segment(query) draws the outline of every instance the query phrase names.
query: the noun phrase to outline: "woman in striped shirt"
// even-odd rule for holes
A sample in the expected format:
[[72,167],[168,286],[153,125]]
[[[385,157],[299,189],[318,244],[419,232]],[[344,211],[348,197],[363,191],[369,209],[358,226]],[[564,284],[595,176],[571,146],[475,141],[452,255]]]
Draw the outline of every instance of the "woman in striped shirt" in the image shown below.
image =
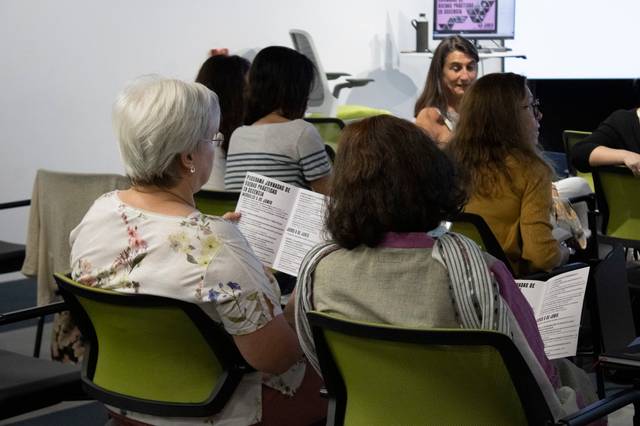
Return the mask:
[[247,108],[245,121],[248,125],[237,128],[231,137],[227,158],[227,166],[225,176],[225,190],[230,191],[240,191],[247,172],[253,172],[297,186],[325,194],[329,193],[329,180],[332,168],[330,160],[324,148],[324,142],[314,126],[302,119],[314,79],[315,68],[309,59],[292,49],[279,46],[271,46],[260,51],[252,64],[249,75]]

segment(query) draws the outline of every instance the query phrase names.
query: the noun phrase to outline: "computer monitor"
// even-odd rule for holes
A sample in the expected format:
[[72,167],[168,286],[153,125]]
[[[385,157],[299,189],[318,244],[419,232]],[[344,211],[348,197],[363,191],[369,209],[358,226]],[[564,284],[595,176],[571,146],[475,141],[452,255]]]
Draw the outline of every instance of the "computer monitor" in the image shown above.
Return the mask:
[[475,40],[484,39],[513,39],[515,34],[515,0],[434,0],[433,39],[438,40],[453,35],[461,35],[466,38]]

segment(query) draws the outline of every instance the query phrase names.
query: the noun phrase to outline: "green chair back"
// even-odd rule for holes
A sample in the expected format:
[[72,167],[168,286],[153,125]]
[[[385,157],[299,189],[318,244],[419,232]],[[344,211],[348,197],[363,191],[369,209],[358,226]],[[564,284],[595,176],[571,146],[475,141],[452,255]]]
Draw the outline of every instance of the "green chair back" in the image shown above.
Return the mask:
[[345,122],[355,121],[374,116],[381,115],[391,115],[391,112],[387,110],[381,109],[358,105],[339,105],[336,114],[338,118]]
[[315,117],[311,116],[304,119],[308,122],[312,123],[323,139],[326,145],[329,145],[336,153],[338,148],[338,142],[343,129],[345,125],[343,121],[337,118],[319,117]]
[[318,357],[330,400],[328,424],[343,425],[388,425],[447,424],[506,425],[541,424],[552,418],[541,392],[522,357],[508,336],[496,332],[475,330],[443,329],[420,330],[352,321],[316,312],[309,312],[308,316],[312,329]]
[[593,132],[569,130],[563,130],[563,142],[569,171],[571,175],[580,177],[586,180],[592,191],[595,191],[595,187],[592,174],[580,172],[576,170],[571,161],[571,151],[575,144],[591,134]]
[[487,252],[499,260],[502,261],[512,274],[514,273],[512,266],[502,248],[488,225],[480,215],[465,212],[457,215],[451,222],[451,231],[462,234],[475,242],[483,250]]
[[244,372],[249,368],[222,327],[205,314],[197,305],[163,297],[116,292],[82,285],[63,275],[55,274],[60,291],[88,343],[82,373],[83,386],[89,395],[104,403],[128,410],[162,416],[200,417],[212,415],[223,407],[238,384]]
[[236,205],[239,198],[239,192],[229,192],[219,191],[201,190],[194,195],[197,210],[205,214],[215,216],[221,216],[225,213],[235,211]]
[[636,178],[628,168],[620,166],[614,167],[599,167],[594,169],[594,178],[596,186],[596,195],[599,209],[603,215],[602,228],[602,235],[598,237],[605,242],[620,242],[623,246],[640,248],[640,179]]

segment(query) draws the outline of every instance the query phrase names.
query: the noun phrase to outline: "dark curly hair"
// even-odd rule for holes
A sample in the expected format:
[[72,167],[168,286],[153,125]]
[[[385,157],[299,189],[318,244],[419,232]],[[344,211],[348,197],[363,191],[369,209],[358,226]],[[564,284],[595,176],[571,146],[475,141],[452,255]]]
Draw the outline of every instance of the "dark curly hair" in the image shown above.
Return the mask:
[[312,62],[305,56],[290,48],[279,46],[271,46],[263,49],[256,55],[249,72],[249,77],[246,118],[246,123],[251,124],[272,112],[277,111],[286,118],[292,120],[302,118],[306,109],[309,95],[313,85],[315,74],[315,68]]
[[370,247],[378,246],[387,232],[425,232],[437,227],[440,222],[458,213],[466,200],[466,195],[459,183],[453,164],[448,158],[423,131],[408,121],[387,115],[380,115],[357,122],[346,127],[342,135],[335,161],[331,197],[328,203],[327,218],[327,229],[338,244],[348,250],[363,244]]

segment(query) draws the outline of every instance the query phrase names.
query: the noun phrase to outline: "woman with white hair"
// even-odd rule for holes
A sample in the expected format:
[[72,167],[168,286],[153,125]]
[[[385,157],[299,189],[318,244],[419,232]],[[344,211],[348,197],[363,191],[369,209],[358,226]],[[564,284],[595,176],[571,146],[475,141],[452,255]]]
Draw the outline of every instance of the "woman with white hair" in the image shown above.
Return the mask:
[[276,416],[286,415],[288,409],[304,401],[302,423],[307,424],[323,418],[327,404],[319,398],[320,380],[310,369],[306,370],[295,332],[285,318],[279,303],[279,292],[234,224],[221,218],[204,215],[196,209],[193,195],[209,179],[215,147],[221,142],[218,133],[220,114],[217,96],[203,85],[156,77],[143,77],[125,88],[116,101],[113,112],[114,126],[126,172],[132,183],[131,189],[106,193],[97,200],[70,235],[72,278],[86,285],[118,291],[153,294],[195,303],[230,333],[243,356],[258,372],[246,374],[227,405],[213,419],[164,419],[118,410],[112,413],[116,424],[127,424],[133,419],[144,424],[186,424],[207,422],[217,424],[283,424]]

